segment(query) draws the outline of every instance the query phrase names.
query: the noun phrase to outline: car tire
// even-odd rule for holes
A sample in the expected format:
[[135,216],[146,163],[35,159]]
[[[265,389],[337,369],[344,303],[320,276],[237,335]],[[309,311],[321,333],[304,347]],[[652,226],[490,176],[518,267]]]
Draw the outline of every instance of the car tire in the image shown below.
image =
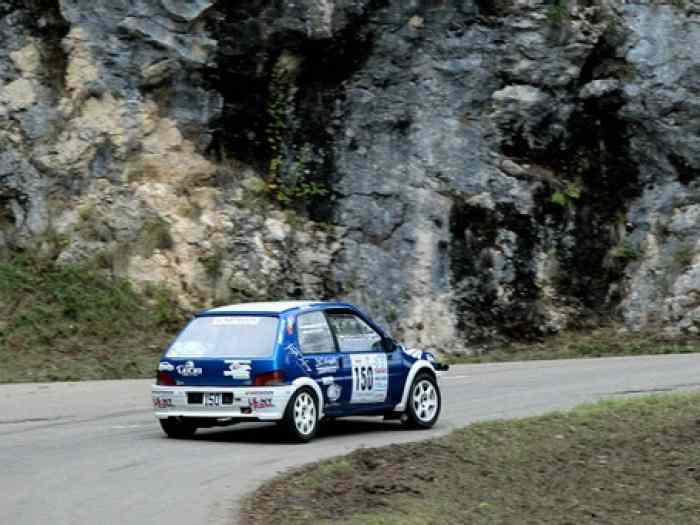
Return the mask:
[[280,423],[281,428],[290,440],[297,443],[305,443],[311,440],[316,434],[319,426],[318,409],[318,401],[314,392],[310,388],[304,387],[297,390],[290,399],[287,405],[284,416]]
[[405,411],[405,415],[402,419],[407,426],[418,429],[427,429],[433,427],[439,416],[441,408],[441,394],[434,375],[424,372],[419,372],[412,382],[407,401],[407,405]]
[[171,438],[178,439],[185,439],[193,437],[198,427],[184,418],[168,418],[159,420],[161,426],[166,435]]

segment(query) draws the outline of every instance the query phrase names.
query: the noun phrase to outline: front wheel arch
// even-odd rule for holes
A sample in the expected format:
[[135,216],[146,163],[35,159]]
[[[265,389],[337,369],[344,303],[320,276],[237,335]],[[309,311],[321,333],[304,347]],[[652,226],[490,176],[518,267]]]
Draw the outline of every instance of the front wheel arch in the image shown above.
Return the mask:
[[435,374],[422,370],[414,377],[411,384],[408,402],[404,413],[406,417],[402,418],[405,424],[413,428],[420,429],[425,429],[432,428],[438,419],[442,408],[442,398]]
[[414,380],[418,373],[424,372],[432,374],[432,375],[437,384],[437,375],[431,363],[426,360],[419,360],[414,362],[409,371],[406,378],[403,389],[401,401],[392,409],[396,412],[404,412],[407,406],[408,396]]

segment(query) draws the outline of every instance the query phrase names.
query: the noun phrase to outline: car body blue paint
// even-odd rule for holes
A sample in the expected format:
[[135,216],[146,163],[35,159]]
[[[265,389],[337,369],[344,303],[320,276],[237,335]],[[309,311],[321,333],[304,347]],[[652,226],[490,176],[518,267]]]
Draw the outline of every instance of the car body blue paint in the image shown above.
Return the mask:
[[[380,414],[389,412],[401,401],[410,369],[417,360],[425,360],[434,364],[435,358],[431,353],[409,349],[393,342],[387,333],[368,316],[352,304],[337,302],[315,302],[277,311],[272,308],[268,311],[259,305],[247,312],[240,304],[228,311],[225,306],[200,312],[193,318],[224,316],[254,316],[275,317],[279,319],[274,347],[268,356],[262,357],[174,357],[168,356],[169,347],[161,357],[161,366],[169,370],[177,386],[194,387],[244,387],[264,390],[266,386],[255,386],[255,377],[273,372],[283,372],[286,385],[301,377],[311,377],[322,389],[325,415],[335,417],[363,414]],[[298,324],[299,316],[314,312],[339,312],[353,314],[370,326],[381,338],[381,348],[376,351],[340,352],[337,338],[333,329],[333,345],[318,353],[303,353],[300,347]],[[376,355],[378,360],[383,362],[382,356],[386,356],[388,386],[384,399],[370,402],[353,402],[352,389],[361,379],[354,379],[352,368],[353,356]],[[236,377],[233,371],[236,366],[249,369],[249,378]],[[201,369],[201,374],[179,373],[189,362],[196,369]]]

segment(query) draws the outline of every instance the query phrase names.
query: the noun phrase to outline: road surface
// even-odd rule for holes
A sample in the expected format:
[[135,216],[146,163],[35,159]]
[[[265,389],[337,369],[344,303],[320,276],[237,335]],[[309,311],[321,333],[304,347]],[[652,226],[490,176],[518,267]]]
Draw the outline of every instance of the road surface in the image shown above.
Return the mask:
[[165,523],[172,525],[198,523],[236,523],[237,500],[261,482],[290,467],[348,452],[355,449],[428,438],[475,421],[534,415],[604,398],[700,387],[700,355],[683,355],[453,366],[442,382],[444,401],[443,413],[436,427],[429,431],[407,431],[395,422],[383,422],[375,418],[339,420],[308,445],[280,444],[274,425],[252,424],[201,431],[192,440],[180,441],[165,438],[150,411],[150,380],[107,381],[74,383],[0,385],[0,506],[3,524],[128,524]]

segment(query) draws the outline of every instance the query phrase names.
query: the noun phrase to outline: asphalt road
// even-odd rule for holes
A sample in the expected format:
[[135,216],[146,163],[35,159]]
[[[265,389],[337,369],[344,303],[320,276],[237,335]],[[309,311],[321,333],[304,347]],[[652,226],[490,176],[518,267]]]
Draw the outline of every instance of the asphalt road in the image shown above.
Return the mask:
[[474,421],[534,415],[604,398],[700,387],[700,355],[688,355],[453,366],[442,382],[444,401],[443,413],[437,426],[429,431],[406,431],[399,424],[372,418],[341,420],[323,430],[322,434],[309,445],[280,444],[275,428],[268,424],[250,424],[199,432],[193,440],[179,441],[165,438],[150,411],[150,380],[110,381],[76,383],[0,385],[0,522],[10,524],[146,524],[236,523],[237,500],[263,481],[288,468],[356,449],[427,438]]

